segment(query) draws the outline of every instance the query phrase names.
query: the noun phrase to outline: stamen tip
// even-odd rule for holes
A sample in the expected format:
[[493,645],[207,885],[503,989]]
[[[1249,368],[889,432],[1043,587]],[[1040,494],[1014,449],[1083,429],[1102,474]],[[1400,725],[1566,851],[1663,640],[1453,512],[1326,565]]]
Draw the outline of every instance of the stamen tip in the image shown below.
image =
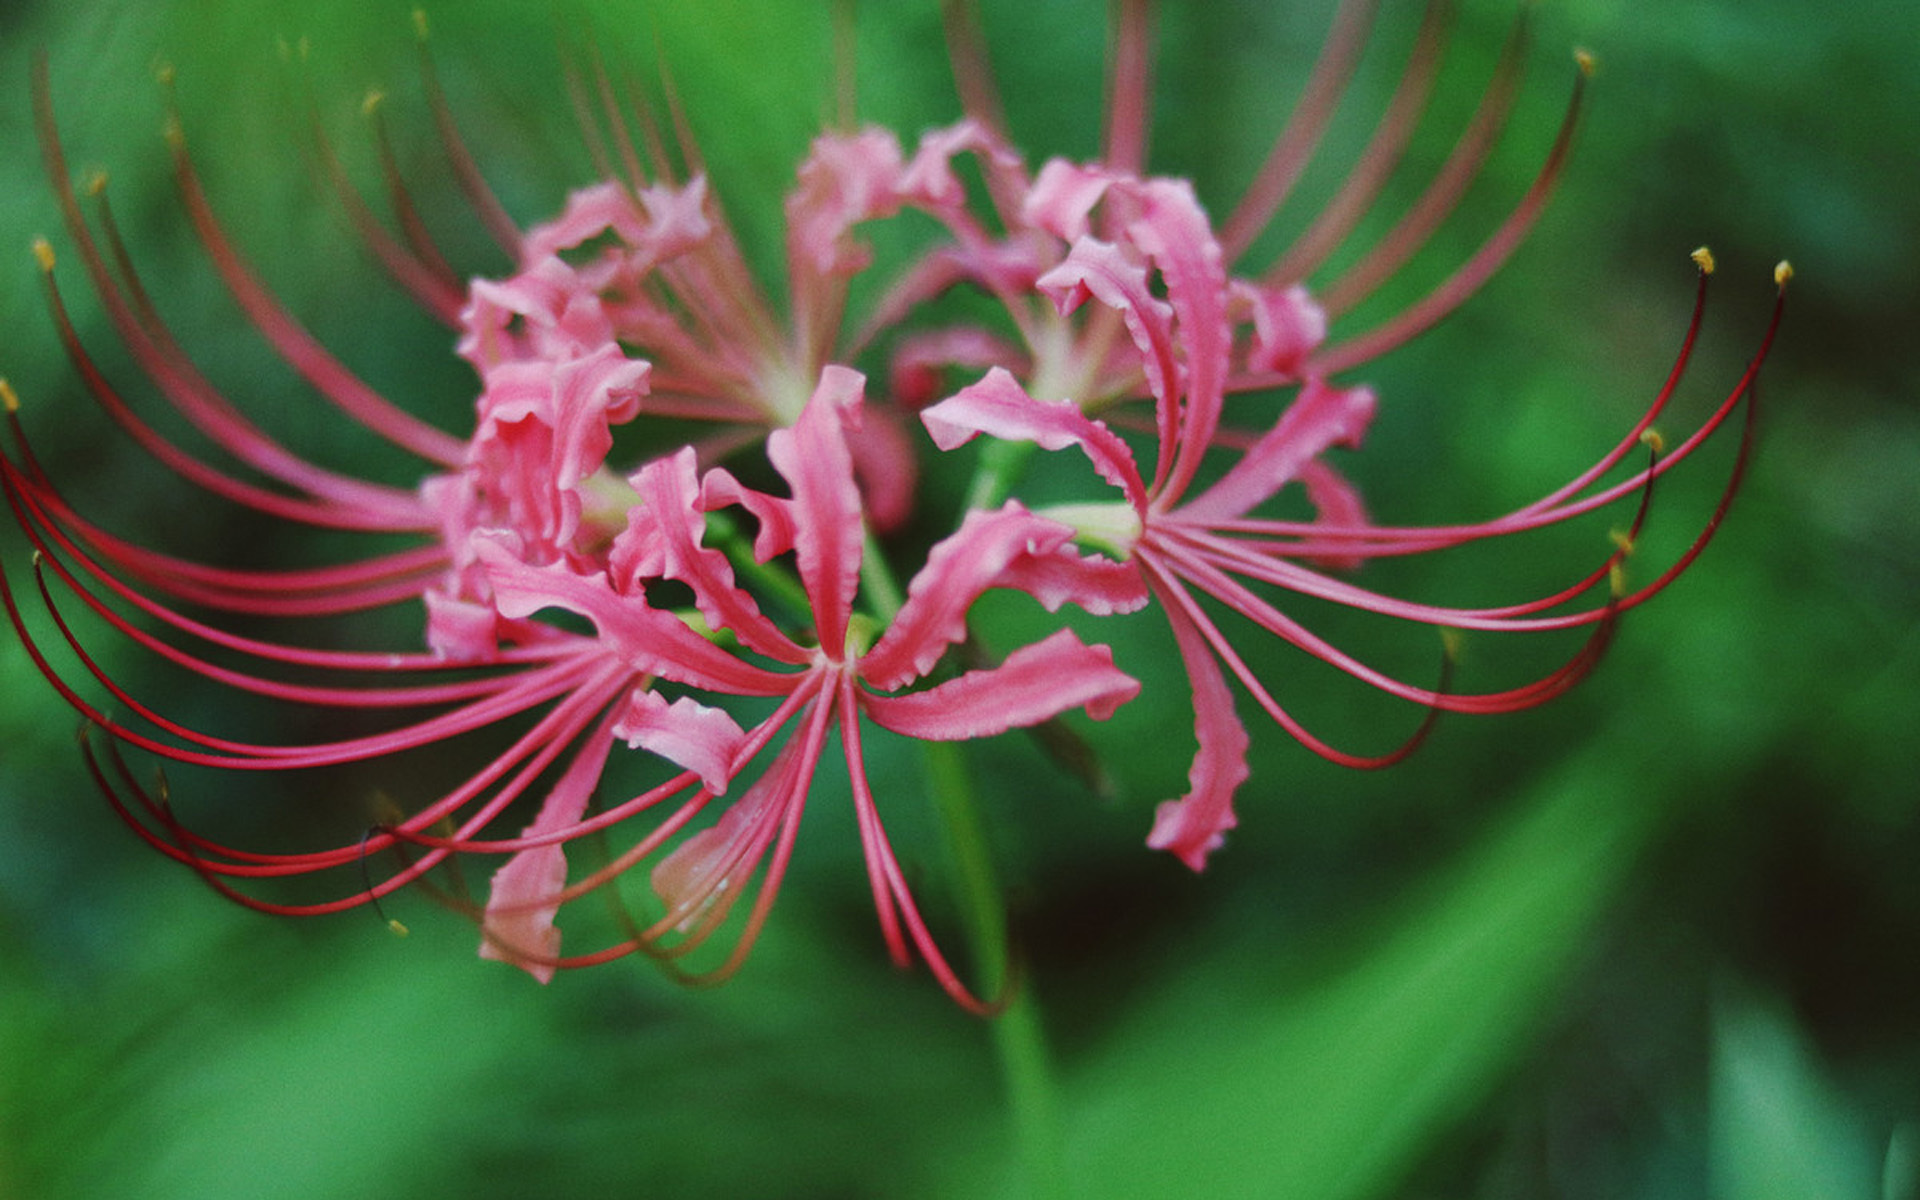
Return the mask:
[[363,98],[360,108],[362,117],[372,117],[385,101],[385,93],[381,90],[376,88],[369,90]]
[[162,134],[164,139],[172,150],[178,151],[184,148],[185,142],[184,129],[177,115],[170,114],[163,127]]
[[162,86],[170,88],[174,85],[176,77],[176,69],[170,61],[160,60],[153,66],[153,76],[156,82]]
[[36,237],[32,243],[32,251],[35,258],[43,272],[52,273],[56,263],[56,254],[49,241],[44,237]]
[[1635,545],[1633,538],[1627,531],[1615,528],[1609,531],[1609,538],[1622,556],[1629,556],[1633,554]]
[[1616,600],[1624,598],[1628,592],[1626,571],[1624,566],[1620,561],[1616,561],[1608,567],[1609,586],[1611,597]]
[[1703,245],[1691,253],[1690,257],[1704,274],[1710,275],[1714,272],[1716,264],[1714,257],[1710,249]]
[[97,198],[107,189],[109,177],[106,171],[96,169],[88,175],[83,185],[83,189],[88,196]]
[[9,380],[4,377],[0,377],[0,403],[8,414],[13,414],[18,412],[20,408],[20,401]]
[[1639,438],[1640,442],[1656,454],[1665,453],[1665,439],[1656,429],[1649,427],[1641,433]]
[[1576,48],[1574,52],[1574,59],[1577,67],[1583,77],[1591,78],[1597,70],[1597,58],[1593,53],[1584,48]]
[[1444,657],[1448,663],[1456,664],[1461,661],[1464,651],[1464,635],[1459,629],[1450,627],[1441,627],[1439,631],[1441,638]]
[[1794,271],[1790,262],[1786,260],[1781,260],[1774,269],[1774,278],[1777,285],[1784,290],[1786,284],[1793,278]]
[[396,937],[403,938],[407,937],[410,932],[409,928],[402,922],[396,918],[388,918],[387,927]]
[[430,32],[428,17],[424,9],[420,8],[415,8],[410,15],[416,38],[421,41],[427,40]]

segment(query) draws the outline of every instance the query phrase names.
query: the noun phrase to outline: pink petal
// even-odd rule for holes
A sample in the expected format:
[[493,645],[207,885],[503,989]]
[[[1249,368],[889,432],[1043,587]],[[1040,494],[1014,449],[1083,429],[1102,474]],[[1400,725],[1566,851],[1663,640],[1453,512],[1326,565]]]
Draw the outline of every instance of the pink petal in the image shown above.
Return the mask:
[[1071,630],[1060,630],[1041,642],[1015,650],[1000,666],[966,673],[950,681],[924,691],[898,696],[861,695],[861,704],[876,723],[901,735],[930,740],[953,741],[984,737],[1046,721],[1078,706],[1100,721],[1140,691],[1139,682],[1115,668],[1110,647],[1084,645]]
[[913,446],[896,410],[869,408],[859,425],[845,430],[864,510],[876,533],[885,534],[903,525],[912,514],[919,472]]
[[[1187,181],[1155,179],[1128,189],[1139,201],[1141,215],[1127,226],[1130,238],[1157,265],[1178,324],[1177,338],[1187,371],[1172,478],[1165,485],[1168,500],[1177,498],[1191,479],[1217,431],[1231,353],[1233,328],[1226,311],[1227,280],[1221,247]],[[1170,397],[1158,390],[1163,464],[1168,449]]]
[[791,486],[796,530],[795,546],[799,573],[811,602],[822,648],[832,657],[844,653],[848,620],[859,583],[865,528],[845,432],[846,425],[858,423],[864,379],[858,372],[834,364],[824,368],[815,391],[793,428],[774,431],[767,440],[767,457]]
[[1254,328],[1253,343],[1247,354],[1247,367],[1252,370],[1271,372],[1298,379],[1313,351],[1325,341],[1328,320],[1323,309],[1313,300],[1306,287],[1298,283],[1279,288],[1237,279],[1233,285],[1234,298],[1249,309]]
[[901,148],[892,133],[878,129],[868,129],[853,135],[824,135],[816,139],[798,174],[798,187],[786,200],[789,252],[796,265],[820,275],[850,274],[863,268],[871,257],[866,248],[855,245],[849,235],[854,224],[896,212],[900,204],[897,188],[902,169]]
[[563,564],[532,566],[494,539],[478,538],[474,546],[501,615],[518,620],[547,608],[560,608],[592,620],[604,652],[639,673],[653,675],[687,685],[744,695],[781,695],[791,691],[796,676],[767,671],[739,659],[695,633],[674,615],[651,607],[642,594],[616,594],[602,572],[583,576]]
[[1164,441],[1170,440],[1173,406],[1180,387],[1181,373],[1174,335],[1174,309],[1152,294],[1146,266],[1128,256],[1120,247],[1085,236],[1075,243],[1067,258],[1036,281],[1036,287],[1051,298],[1062,315],[1073,312],[1090,297],[1120,312],[1139,352],[1149,391],[1158,400]]
[[684,583],[693,591],[696,606],[711,627],[731,631],[745,645],[776,660],[803,664],[811,661],[811,654],[793,643],[759,609],[752,596],[736,585],[733,569],[723,552],[701,545],[704,526],[695,451],[689,446],[671,456],[649,463],[631,478],[641,501],[630,510],[628,528],[616,537],[609,554],[608,573],[617,592],[637,592],[645,579],[668,578]]
[[[558,957],[562,934],[555,926],[559,894],[565,888],[567,869],[563,845],[556,843],[518,851],[493,874],[482,926],[480,957],[514,963],[543,983],[549,982],[555,971],[552,961]],[[604,768],[612,742],[611,733],[604,726],[583,743],[524,834],[530,837],[563,831],[579,823]]]
[[579,246],[611,230],[628,244],[644,241],[647,221],[630,191],[622,184],[609,181],[574,191],[568,196],[561,216],[530,229],[523,243],[523,257],[529,261],[545,258]]
[[983,433],[1000,439],[1030,441],[1050,451],[1077,444],[1087,455],[1100,475],[1122,491],[1138,511],[1146,508],[1146,488],[1127,445],[1102,422],[1088,417],[1069,401],[1047,403],[1030,396],[1006,369],[995,367],[979,381],[922,412],[920,417],[936,444],[943,450],[952,449]]
[[975,326],[958,326],[907,334],[896,341],[889,369],[889,388],[894,406],[915,411],[934,401],[940,389],[942,367],[986,369],[997,366],[1023,372],[1028,365],[1025,353],[1006,339]]
[[710,512],[733,505],[744,508],[755,518],[758,528],[755,538],[754,555],[759,562],[766,562],[793,549],[798,535],[798,528],[791,500],[762,493],[741,483],[723,468],[715,468],[702,477],[700,509]]
[[1061,159],[1053,159],[1044,164],[1023,200],[1021,218],[1026,225],[1046,231],[1069,243],[1077,242],[1089,233],[1089,215],[1103,198],[1114,177],[1102,167],[1077,165]]
[[716,796],[724,793],[732,775],[732,765],[746,736],[728,713],[683,696],[669,703],[651,688],[636,688],[630,693],[627,706],[612,730],[613,736],[624,739],[630,748],[644,749],[698,775],[704,788]]
[[966,204],[966,191],[952,172],[952,159],[960,153],[973,152],[990,168],[1005,171],[1019,167],[1020,158],[975,120],[965,119],[951,126],[924,133],[914,155],[896,181],[895,192],[905,202],[928,208],[953,208]]
[[[1315,459],[1301,466],[1299,477],[1306,490],[1318,522],[1342,529],[1362,529],[1371,523],[1369,514],[1358,489],[1322,459]],[[1307,557],[1307,561],[1332,570],[1357,570],[1365,561],[1361,555],[1325,554]]]
[[1270,431],[1263,435],[1219,481],[1177,510],[1179,519],[1205,522],[1240,517],[1273,495],[1280,487],[1298,477],[1304,467],[1335,443],[1357,448],[1378,406],[1371,388],[1335,389],[1318,377],[1310,378]]
[[1192,685],[1197,751],[1189,773],[1190,790],[1184,797],[1159,804],[1147,843],[1150,848],[1170,850],[1195,872],[1205,869],[1207,856],[1224,843],[1224,835],[1238,823],[1232,805],[1235,790],[1250,774],[1245,757],[1249,740],[1223,676],[1201,633],[1177,606],[1163,605]]
[[1027,593],[1051,613],[1069,602],[1098,617],[1137,611],[1145,606],[1149,598],[1145,582],[1135,561],[1118,561],[1099,555],[1079,555],[1071,544],[1062,544],[1048,553],[1025,555],[1010,563],[999,579],[998,587]]
[[791,804],[803,802],[813,767],[805,752],[806,738],[795,736],[787,741],[765,773],[709,827],[692,834],[654,867],[649,880],[666,907],[668,918],[684,933],[707,927],[722,921],[762,860]]
[[966,613],[980,593],[995,585],[1010,564],[1029,555],[1046,554],[1072,537],[1071,528],[1037,517],[1013,502],[996,512],[967,512],[960,529],[934,546],[921,570],[911,579],[904,603],[877,643],[861,658],[860,677],[874,688],[888,692],[928,672],[949,647],[967,636]]

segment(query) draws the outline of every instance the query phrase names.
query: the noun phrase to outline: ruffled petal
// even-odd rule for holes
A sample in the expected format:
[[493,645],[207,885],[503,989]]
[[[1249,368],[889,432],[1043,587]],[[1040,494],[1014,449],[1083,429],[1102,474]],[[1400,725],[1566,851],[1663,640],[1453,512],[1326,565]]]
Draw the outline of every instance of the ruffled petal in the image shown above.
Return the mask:
[[1181,387],[1182,375],[1174,334],[1174,309],[1152,293],[1146,265],[1127,254],[1120,246],[1086,236],[1076,241],[1066,259],[1036,281],[1036,288],[1051,298],[1063,316],[1074,311],[1091,298],[1119,312],[1140,355],[1150,394],[1157,400],[1163,442],[1171,442],[1174,406]]
[[1174,438],[1172,475],[1163,488],[1164,500],[1177,499],[1194,475],[1218,428],[1234,332],[1226,312],[1226,275],[1221,248],[1205,215],[1186,180],[1154,179],[1128,188],[1129,195],[1137,199],[1141,215],[1127,226],[1130,238],[1157,266],[1179,328],[1176,336],[1187,372],[1177,421],[1170,427],[1171,397],[1157,390],[1162,464],[1155,478],[1164,478],[1169,438]]
[[790,641],[759,609],[752,596],[736,585],[732,566],[722,552],[702,546],[703,520],[695,451],[689,446],[668,457],[651,462],[633,476],[632,482],[642,501],[630,511],[628,528],[614,541],[609,558],[609,575],[617,592],[634,592],[646,579],[667,577],[685,584],[693,591],[695,604],[710,626],[732,632],[745,646],[778,660],[802,664],[810,661],[810,654]]
[[793,676],[770,672],[743,661],[690,630],[678,617],[647,604],[643,593],[616,594],[603,573],[582,575],[561,564],[533,567],[494,540],[476,539],[475,549],[488,580],[499,612],[508,618],[526,618],[545,608],[557,608],[583,616],[594,624],[599,642],[605,653],[636,671],[692,686],[745,695],[780,695],[791,691]]
[[1313,352],[1325,341],[1328,325],[1325,311],[1313,300],[1306,286],[1296,283],[1279,288],[1237,279],[1232,286],[1234,301],[1244,306],[1253,323],[1253,339],[1247,353],[1247,366],[1250,370],[1275,373],[1288,378],[1299,378]]
[[698,775],[705,789],[717,796],[724,793],[731,777],[734,761],[746,736],[730,715],[720,709],[699,704],[687,696],[668,702],[651,688],[636,688],[630,693],[628,703],[611,732],[634,749],[644,749]]
[[1044,230],[1070,244],[1086,236],[1090,229],[1090,212],[1101,202],[1114,178],[1110,172],[1098,166],[1085,166],[1054,158],[1045,163],[1022,200],[1021,220],[1030,227]]
[[1235,790],[1250,775],[1245,755],[1250,739],[1237,715],[1228,686],[1201,633],[1177,606],[1169,604],[1163,606],[1191,683],[1198,748],[1189,773],[1190,790],[1185,796],[1159,804],[1147,843],[1150,848],[1169,850],[1196,872],[1204,869],[1208,855],[1224,843],[1225,833],[1238,824],[1232,805]]
[[995,512],[967,512],[960,529],[934,546],[921,569],[910,582],[904,603],[876,644],[861,658],[861,679],[878,690],[890,691],[927,673],[950,646],[966,638],[966,612],[982,592],[996,585],[1009,566],[1023,557],[1048,554],[1072,537],[1071,528],[1039,517],[1012,503]]
[[1147,501],[1146,486],[1124,441],[1101,421],[1088,417],[1069,401],[1049,403],[1032,397],[1007,370],[995,367],[979,381],[921,412],[921,418],[935,444],[944,450],[952,449],[982,434],[1006,440],[1026,440],[1053,451],[1077,444],[1087,455],[1100,475],[1124,492],[1137,511],[1144,511]]
[[[481,957],[516,964],[544,984],[553,977],[562,935],[555,925],[559,895],[566,885],[567,867],[563,845],[556,843],[518,851],[493,874],[482,924]],[[604,725],[584,742],[524,833],[529,837],[557,833],[578,824],[604,768],[613,740],[610,732]]]
[[1276,423],[1212,486],[1177,510],[1179,519],[1200,522],[1241,517],[1301,474],[1302,469],[1335,443],[1357,448],[1377,408],[1376,394],[1369,388],[1336,389],[1317,377],[1308,381]]
[[970,672],[925,691],[890,697],[862,693],[861,705],[878,725],[905,736],[938,741],[968,740],[1038,724],[1075,708],[1083,708],[1093,719],[1102,720],[1141,690],[1138,682],[1114,666],[1110,647],[1084,645],[1072,630],[1060,630],[1042,641],[1013,651],[1000,666]]
[[799,169],[797,189],[786,200],[789,253],[796,267],[822,276],[851,274],[864,268],[871,258],[869,249],[854,242],[849,232],[857,223],[897,212],[900,203],[898,184],[904,164],[898,140],[888,131],[871,128],[852,135],[823,135],[814,141],[809,156]]
[[858,587],[865,532],[861,503],[844,426],[858,423],[864,379],[857,371],[831,364],[823,369],[818,386],[795,425],[768,436],[767,457],[792,488],[797,566],[812,605],[821,645],[831,657],[843,654],[850,611]]

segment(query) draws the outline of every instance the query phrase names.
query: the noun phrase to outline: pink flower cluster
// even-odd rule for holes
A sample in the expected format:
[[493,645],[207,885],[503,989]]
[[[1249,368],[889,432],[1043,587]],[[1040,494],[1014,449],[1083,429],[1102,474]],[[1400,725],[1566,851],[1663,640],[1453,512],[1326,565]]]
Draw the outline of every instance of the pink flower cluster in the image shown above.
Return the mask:
[[[1331,341],[1332,322],[1399,269],[1451,209],[1495,141],[1520,58],[1510,49],[1455,155],[1399,225],[1335,279],[1307,282],[1371,203],[1409,135],[1439,55],[1440,27],[1424,28],[1403,86],[1341,196],[1268,268],[1243,262],[1313,150],[1365,39],[1348,5],[1299,111],[1237,209],[1217,227],[1188,183],[1145,173],[1149,7],[1121,4],[1105,148],[1097,161],[1028,164],[1006,138],[978,30],[955,5],[949,34],[967,117],[907,149],[879,128],[821,134],[787,195],[786,295],[769,296],[737,245],[689,144],[672,154],[651,126],[620,152],[628,171],[572,194],[559,217],[521,233],[504,223],[460,142],[448,145],[475,206],[513,260],[510,274],[462,284],[408,212],[392,235],[349,190],[346,207],[388,272],[449,326],[477,381],[471,429],[442,433],[387,402],[319,345],[259,282],[214,216],[180,135],[171,137],[184,204],[214,264],[257,327],[321,398],[423,461],[418,487],[398,488],[323,470],[280,442],[202,376],[147,298],[98,188],[91,218],[69,178],[42,68],[36,87],[41,142],[75,252],[118,336],[163,400],[222,453],[189,452],[147,420],[90,357],[60,298],[51,247],[39,246],[56,326],[83,381],[115,422],[192,485],[289,523],[414,538],[413,547],[310,570],[264,571],[188,561],[117,537],[69,504],[29,448],[12,390],[4,389],[15,449],[0,461],[8,503],[35,549],[33,576],[57,633],[39,637],[1,574],[11,622],[52,686],[110,740],[88,756],[101,787],[146,839],[243,903],[281,914],[337,911],[377,900],[460,857],[492,859],[481,950],[539,976],[640,950],[673,961],[732,931],[706,976],[728,976],[749,953],[785,877],[822,762],[843,759],[880,928],[895,961],[922,960],[954,998],[977,1007],[916,907],[862,749],[872,729],[915,740],[967,741],[1048,723],[1076,711],[1100,721],[1142,691],[1109,649],[1065,627],[990,661],[968,652],[971,608],[990,589],[1085,613],[1080,629],[1146,609],[1166,624],[1190,685],[1189,789],[1160,805],[1147,841],[1199,870],[1233,827],[1250,744],[1232,686],[1315,754],[1362,768],[1400,759],[1347,754],[1305,728],[1222,627],[1263,632],[1431,715],[1516,710],[1553,698],[1591,670],[1619,618],[1690,565],[1726,510],[1739,470],[1690,551],[1637,587],[1622,572],[1654,480],[1687,459],[1750,398],[1773,328],[1744,376],[1688,437],[1668,446],[1653,431],[1691,356],[1699,306],[1668,384],[1613,448],[1564,486],[1513,512],[1471,524],[1377,525],[1328,452],[1360,444],[1380,405],[1373,389],[1333,379],[1418,334],[1467,297],[1520,242],[1559,174],[1580,94],[1535,183],[1486,243],[1433,292],[1367,332]],[[477,731],[512,728],[503,748],[461,782],[345,844],[300,854],[247,851],[195,833],[128,767],[114,743],[204,767],[282,771],[380,759]],[[1350,578],[1363,563],[1514,535],[1639,500],[1632,526],[1563,588],[1496,607],[1454,608],[1385,595]],[[1395,678],[1320,636],[1287,610],[1293,594],[1450,630],[1586,630],[1565,664],[1522,687],[1479,693]],[[237,692],[303,706],[392,711],[389,727],[345,740],[289,745],[238,741],[173,720],[107,671],[70,615],[76,602],[102,630]],[[398,605],[421,612],[423,650],[349,651],[260,638],[220,620],[336,616]],[[983,438],[995,442],[953,524],[897,587],[901,523],[954,500],[922,494],[917,460]],[[646,865],[656,905],[608,946],[563,952],[559,911]],[[861,227],[907,215],[930,235],[863,314],[848,313],[855,278],[878,269]],[[597,800],[617,747],[660,763],[660,782],[614,803]],[[1054,466],[1087,500],[1029,509],[1017,498],[1030,474]],[[272,899],[272,881],[315,874],[349,881],[332,899]],[[1292,396],[1276,419],[1248,429],[1232,399],[1281,389]],[[578,850],[613,829],[640,831],[594,860]],[[1295,484],[1311,518],[1264,515]],[[941,303],[959,291],[986,297],[995,316]],[[1021,450],[1079,451],[1084,467]],[[652,428],[704,430],[673,445]]]

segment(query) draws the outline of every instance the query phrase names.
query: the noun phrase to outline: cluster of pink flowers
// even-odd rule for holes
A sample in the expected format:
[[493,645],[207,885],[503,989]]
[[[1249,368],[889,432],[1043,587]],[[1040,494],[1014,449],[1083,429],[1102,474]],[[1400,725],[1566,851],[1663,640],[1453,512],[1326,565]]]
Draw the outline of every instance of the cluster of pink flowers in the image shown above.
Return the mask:
[[[1371,388],[1333,380],[1430,327],[1489,277],[1527,232],[1565,161],[1580,90],[1534,184],[1485,243],[1433,292],[1373,329],[1335,341],[1331,325],[1407,261],[1454,205],[1498,136],[1521,59],[1511,47],[1454,155],[1400,224],[1333,280],[1306,282],[1371,204],[1411,133],[1440,54],[1441,26],[1424,27],[1401,90],[1339,197],[1270,267],[1244,261],[1316,145],[1363,44],[1364,5],[1345,6],[1305,99],[1237,209],[1218,227],[1187,183],[1146,172],[1149,6],[1126,2],[1119,11],[1102,157],[1029,166],[1005,135],[978,28],[957,4],[948,31],[967,116],[906,149],[884,129],[825,132],[815,141],[786,200],[786,296],[769,297],[732,237],[694,150],[647,125],[617,146],[624,170],[570,196],[559,217],[520,233],[504,220],[457,138],[448,147],[477,210],[513,261],[509,275],[461,283],[404,206],[394,235],[348,190],[346,208],[389,273],[449,326],[478,383],[471,430],[444,433],[389,403],[322,348],[263,287],[214,217],[177,126],[171,140],[184,205],[213,263],[262,334],[322,399],[423,462],[417,487],[392,487],[325,470],[282,444],[202,376],[151,305],[97,187],[74,189],[41,69],[40,139],[74,250],[118,336],[159,395],[239,469],[182,448],[147,420],[90,358],[61,303],[52,248],[39,244],[56,326],[82,379],[113,420],[157,458],[204,492],[301,526],[413,536],[413,547],[310,570],[262,571],[189,561],[122,539],[70,506],[29,448],[12,391],[3,388],[14,439],[0,471],[58,637],[38,638],[2,574],[7,613],[43,674],[108,739],[87,756],[102,788],[145,838],[241,902],[275,913],[322,913],[373,902],[460,857],[492,860],[481,948],[538,976],[639,951],[673,961],[730,931],[704,976],[730,975],[751,949],[779,890],[823,759],[843,758],[880,928],[896,962],[919,958],[962,1004],[979,1004],[940,951],[910,892],[862,751],[873,726],[904,738],[959,742],[1041,725],[1077,710],[1098,721],[1142,691],[1110,649],[1065,628],[989,661],[963,654],[973,602],[993,588],[1086,613],[1078,628],[1146,609],[1165,622],[1191,687],[1190,789],[1159,806],[1147,841],[1199,870],[1233,827],[1250,744],[1233,687],[1315,754],[1363,768],[1398,760],[1343,753],[1306,729],[1221,629],[1223,613],[1432,714],[1518,710],[1555,697],[1591,670],[1619,618],[1689,566],[1724,512],[1739,470],[1690,551],[1637,587],[1622,572],[1654,479],[1683,462],[1749,399],[1765,351],[1688,437],[1667,445],[1652,431],[1691,356],[1699,306],[1669,382],[1611,450],[1565,485],[1521,509],[1470,525],[1378,525],[1327,452],[1359,445],[1380,404]],[[464,780],[349,843],[304,853],[249,852],[195,833],[114,747],[235,771],[294,770],[382,758],[480,730],[511,726],[510,743]],[[1638,500],[1633,525],[1561,590],[1492,608],[1447,607],[1376,593],[1350,577],[1364,562],[1504,537]],[[1286,609],[1290,593],[1454,631],[1586,630],[1565,664],[1526,685],[1482,694],[1396,678],[1324,639]],[[243,742],[173,720],[103,669],[69,614],[77,602],[105,631],[229,689],[290,704],[393,711],[388,728],[346,740],[294,745]],[[996,441],[953,525],[899,588],[893,531],[920,508],[917,460],[980,438]],[[399,604],[422,613],[422,649],[350,651],[263,639],[219,620],[344,615]],[[657,904],[609,945],[563,952],[559,910],[645,864]],[[862,229],[907,214],[930,235],[864,314],[848,314],[853,281],[876,267]],[[617,744],[663,763],[664,781],[615,803],[594,803]],[[1018,499],[1025,471],[1056,467],[1088,500],[1030,508]],[[1230,399],[1280,389],[1293,397],[1266,427],[1235,425]],[[273,880],[320,874],[345,883],[320,901],[274,900]],[[942,298],[959,290],[988,298],[995,316],[955,320]],[[640,832],[588,863],[575,844],[615,828]],[[1261,515],[1296,483],[1313,519]],[[664,447],[647,424],[667,420],[700,436]],[[1021,452],[1078,450],[1087,463]]]

